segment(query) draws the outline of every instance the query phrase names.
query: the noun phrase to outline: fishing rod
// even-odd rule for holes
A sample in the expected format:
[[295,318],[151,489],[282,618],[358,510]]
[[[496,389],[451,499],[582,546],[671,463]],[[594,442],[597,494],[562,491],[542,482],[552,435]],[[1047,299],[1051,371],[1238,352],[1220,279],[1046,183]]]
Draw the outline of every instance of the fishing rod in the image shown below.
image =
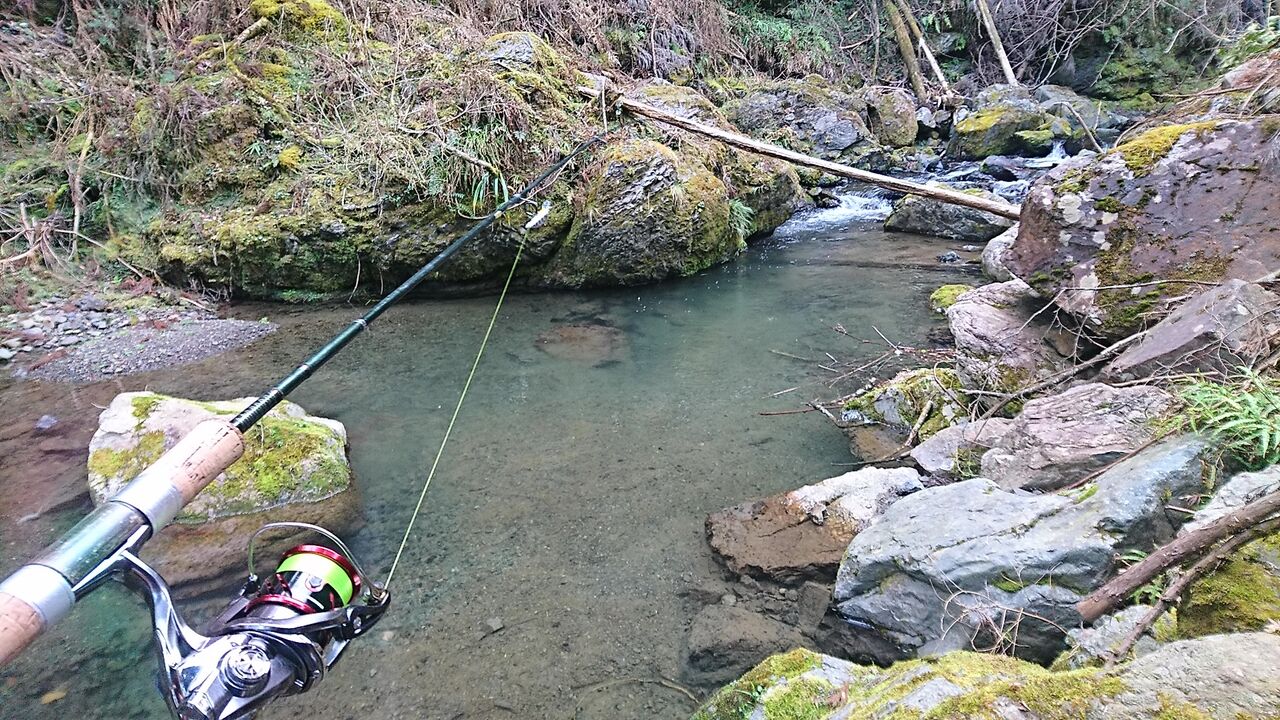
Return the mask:
[[[196,632],[177,611],[167,581],[136,555],[145,542],[174,520],[185,505],[244,454],[243,434],[393,305],[400,301],[443,263],[505,214],[545,188],[572,160],[603,139],[598,134],[575,147],[515,195],[507,199],[233,418],[214,418],[201,422],[174,446],[33,560],[0,582],[0,668],[9,663],[49,627],[69,614],[75,602],[112,579],[142,594],[150,606],[162,691],[170,708],[180,720],[231,720],[246,717],[276,697],[308,691],[334,665],[352,640],[365,634],[384,614],[390,605],[389,589],[370,578],[339,537],[319,526],[293,522],[268,523],[253,534],[248,543],[248,577],[239,593],[220,614]],[[254,558],[255,543],[263,533],[281,529],[318,534],[327,544],[301,544],[285,552],[272,575],[259,578]],[[491,331],[524,246],[522,238],[484,340]],[[521,232],[537,227],[550,210],[547,200]],[[429,474],[414,514],[415,520],[430,482]],[[412,518],[396,557],[397,563],[412,528]],[[436,458],[437,463],[449,436],[447,431]],[[453,419],[465,395],[465,386]]]

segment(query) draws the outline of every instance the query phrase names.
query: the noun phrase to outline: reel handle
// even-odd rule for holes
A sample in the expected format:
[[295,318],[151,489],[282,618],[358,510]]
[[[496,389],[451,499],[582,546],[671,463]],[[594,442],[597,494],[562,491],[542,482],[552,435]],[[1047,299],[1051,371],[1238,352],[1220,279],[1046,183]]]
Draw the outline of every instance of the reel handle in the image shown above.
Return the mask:
[[24,600],[8,593],[0,592],[0,666],[4,666],[21,652],[45,630],[45,621],[38,611]]

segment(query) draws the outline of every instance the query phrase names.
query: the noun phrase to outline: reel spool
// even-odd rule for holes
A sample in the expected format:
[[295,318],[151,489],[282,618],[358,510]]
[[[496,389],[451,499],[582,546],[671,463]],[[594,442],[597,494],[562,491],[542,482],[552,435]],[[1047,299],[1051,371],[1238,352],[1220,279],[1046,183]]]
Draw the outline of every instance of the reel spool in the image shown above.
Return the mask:
[[[328,530],[304,523],[285,522],[263,525],[249,541],[249,575],[240,592],[221,613],[198,632],[192,629],[175,609],[167,582],[133,553],[146,537],[142,531],[76,588],[85,593],[108,579],[117,579],[145,595],[150,603],[161,672],[160,687],[171,709],[180,720],[231,720],[247,717],[274,698],[308,691],[337,661],[350,641],[368,631],[389,608],[389,593],[367,577],[346,545]],[[254,571],[254,544],[264,532],[282,528],[302,529],[324,536],[334,547],[315,544],[297,545],[284,553],[274,572],[262,582]]]

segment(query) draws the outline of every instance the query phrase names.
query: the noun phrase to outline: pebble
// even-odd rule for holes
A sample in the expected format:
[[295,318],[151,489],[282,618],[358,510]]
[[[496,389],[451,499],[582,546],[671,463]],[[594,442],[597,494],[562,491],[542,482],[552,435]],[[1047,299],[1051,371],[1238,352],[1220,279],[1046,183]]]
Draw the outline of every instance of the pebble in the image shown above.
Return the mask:
[[5,348],[0,348],[0,361],[10,361],[17,353],[13,350]]
[[738,599],[733,593],[727,593],[722,595],[720,599],[721,604],[728,606],[732,606],[736,605]]
[[34,426],[34,429],[41,432],[48,431],[58,424],[58,420],[55,416],[46,414],[41,416],[36,422]]
[[505,628],[504,622],[498,617],[488,618],[485,624],[491,633],[496,633]]

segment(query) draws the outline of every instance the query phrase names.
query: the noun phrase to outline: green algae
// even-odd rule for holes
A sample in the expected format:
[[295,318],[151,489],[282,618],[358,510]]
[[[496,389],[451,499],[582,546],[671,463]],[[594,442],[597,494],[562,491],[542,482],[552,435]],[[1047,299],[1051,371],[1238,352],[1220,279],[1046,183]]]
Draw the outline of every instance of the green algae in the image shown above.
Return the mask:
[[930,307],[937,312],[941,312],[955,304],[961,295],[973,289],[972,286],[964,284],[949,284],[941,286],[932,292],[929,299]]

